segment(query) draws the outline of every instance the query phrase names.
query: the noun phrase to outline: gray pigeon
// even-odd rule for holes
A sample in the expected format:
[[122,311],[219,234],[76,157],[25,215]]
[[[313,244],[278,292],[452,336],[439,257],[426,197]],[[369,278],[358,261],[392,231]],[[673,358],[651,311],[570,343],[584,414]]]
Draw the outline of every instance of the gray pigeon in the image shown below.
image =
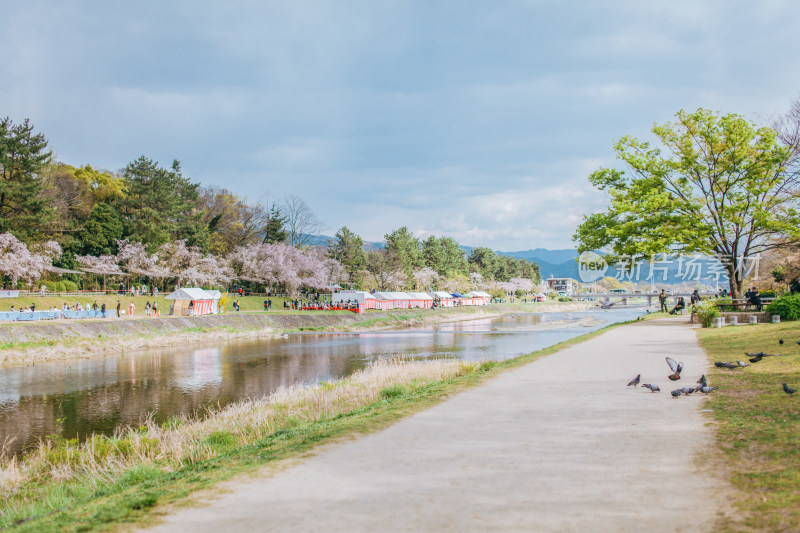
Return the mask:
[[786,383],[782,383],[783,390],[789,395],[791,395],[795,393],[796,391],[796,389],[789,387]]
[[669,357],[665,357],[666,361],[670,367],[674,374],[669,375],[668,378],[673,381],[676,381],[680,379],[680,374],[683,368],[683,362],[677,362],[673,359]]
[[748,363],[737,360],[736,362],[739,368],[740,367],[745,367],[750,366]]
[[703,375],[705,374],[701,375],[700,379],[698,379],[696,383],[700,384],[701,387],[703,387],[707,386],[707,381],[705,375]]
[[715,364],[716,367],[731,369],[739,368],[739,366],[737,363],[716,361]]
[[695,392],[695,388],[691,387],[683,387],[681,390],[683,394],[688,395],[689,395]]
[[675,389],[677,390],[672,390],[671,393],[672,397],[675,398],[679,397],[682,393],[682,389]]
[[637,374],[637,376],[628,382],[627,386],[631,386],[632,385],[635,387],[639,384],[641,376],[641,374]]
[[701,392],[705,394],[707,394],[713,391],[718,389],[718,387],[702,386],[695,388],[696,393],[697,392]]
[[659,389],[658,385],[652,384],[642,384],[641,386],[650,390],[652,391],[650,392],[660,392],[660,387]]

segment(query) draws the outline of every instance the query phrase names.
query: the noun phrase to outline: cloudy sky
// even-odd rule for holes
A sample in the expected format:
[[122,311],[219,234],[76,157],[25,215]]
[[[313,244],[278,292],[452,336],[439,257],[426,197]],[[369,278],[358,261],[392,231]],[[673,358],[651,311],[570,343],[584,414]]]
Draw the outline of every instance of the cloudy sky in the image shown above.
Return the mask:
[[63,2],[0,0],[0,114],[18,122],[28,117],[49,140],[59,161],[116,170],[143,154],[166,165],[178,158],[186,174],[203,184],[224,186],[253,200],[290,194],[301,195],[326,223],[328,235],[345,224],[367,240],[382,240],[384,234],[405,224],[420,236],[448,234],[463,244],[505,250],[572,247],[571,236],[584,214],[602,209],[606,198],[588,185],[587,175],[599,166],[615,165],[612,144],[624,134],[648,138],[653,123],[670,120],[679,109],[705,108],[741,114],[758,123],[784,112],[800,93],[800,41],[797,37],[800,3],[792,1],[589,1],[368,0]]

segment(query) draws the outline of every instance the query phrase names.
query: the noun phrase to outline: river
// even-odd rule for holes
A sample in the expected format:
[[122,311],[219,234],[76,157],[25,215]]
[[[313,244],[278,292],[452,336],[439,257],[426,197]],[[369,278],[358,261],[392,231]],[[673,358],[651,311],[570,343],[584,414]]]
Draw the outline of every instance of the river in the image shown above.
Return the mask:
[[625,308],[567,313],[537,314],[516,314],[490,319],[478,319],[409,330],[356,333],[297,333],[278,338],[179,348],[169,348],[102,358],[56,361],[29,366],[0,369],[0,441],[6,453],[18,454],[48,435],[59,435],[66,438],[83,438],[92,433],[111,434],[116,428],[139,424],[147,415],[161,422],[177,414],[202,414],[208,406],[223,406],[238,399],[263,397],[281,386],[341,378],[363,368],[376,359],[397,357],[418,359],[451,358],[466,360],[503,360],[540,349],[610,324],[635,318],[643,313],[643,309]]

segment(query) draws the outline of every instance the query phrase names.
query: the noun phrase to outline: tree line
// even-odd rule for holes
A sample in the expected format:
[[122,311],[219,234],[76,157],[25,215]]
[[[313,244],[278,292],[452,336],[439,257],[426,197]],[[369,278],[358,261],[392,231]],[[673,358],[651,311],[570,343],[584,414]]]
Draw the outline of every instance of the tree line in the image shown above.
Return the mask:
[[[17,125],[7,118],[0,120],[0,235],[6,235],[6,264],[20,263],[25,256],[20,247],[31,248],[39,266],[46,257],[55,266],[68,269],[81,268],[112,273],[123,267],[164,277],[173,272],[177,281],[213,284],[239,279],[246,283],[279,285],[291,289],[337,282],[358,289],[434,289],[469,290],[476,287],[508,291],[528,288],[540,278],[537,264],[497,254],[488,248],[475,248],[468,255],[453,238],[432,236],[422,241],[404,226],[386,235],[384,249],[365,251],[362,238],[343,226],[324,252],[310,249],[310,238],[325,226],[301,197],[289,194],[278,200],[251,201],[221,187],[205,187],[185,176],[177,159],[168,168],[143,155],[117,172],[96,169],[89,165],[75,167],[55,160],[43,134],[36,132],[28,119]],[[35,278],[36,271],[26,274],[10,267],[1,273],[14,281]],[[48,242],[49,256],[34,253]]]

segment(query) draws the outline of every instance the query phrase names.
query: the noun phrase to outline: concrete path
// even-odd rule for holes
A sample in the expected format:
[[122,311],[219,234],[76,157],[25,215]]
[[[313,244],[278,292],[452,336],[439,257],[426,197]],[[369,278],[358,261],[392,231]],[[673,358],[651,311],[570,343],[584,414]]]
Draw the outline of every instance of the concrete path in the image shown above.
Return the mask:
[[[661,319],[624,326],[503,375],[380,432],[352,441],[324,447],[313,457],[282,470],[265,470],[262,476],[225,483],[226,492],[211,500],[207,506],[177,510],[152,530],[161,532],[348,531],[533,531],[537,532],[710,531],[723,497],[715,479],[698,469],[696,454],[712,445],[702,412],[702,398],[695,396],[672,399],[668,391],[679,386],[692,386],[706,367],[705,359],[686,320]],[[683,378],[676,383],[669,382],[666,354],[685,363]],[[639,372],[643,381],[660,385],[661,394],[624,386]]]

